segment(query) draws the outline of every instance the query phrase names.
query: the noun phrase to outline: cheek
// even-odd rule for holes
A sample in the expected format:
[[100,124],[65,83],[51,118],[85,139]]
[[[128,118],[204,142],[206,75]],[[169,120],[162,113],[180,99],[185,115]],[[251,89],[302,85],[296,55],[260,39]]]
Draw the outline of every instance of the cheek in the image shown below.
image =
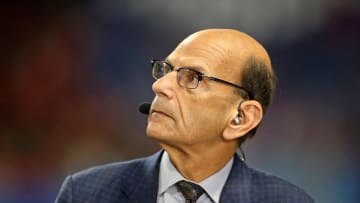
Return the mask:
[[205,107],[206,108],[196,109],[190,110],[186,115],[184,121],[184,129],[185,129],[194,136],[199,136],[202,134],[209,135],[216,135],[221,134],[221,133],[225,126],[225,120],[226,116],[223,111],[219,111],[218,109],[207,108]]
[[[195,122],[196,123],[211,123],[216,120],[222,120],[226,117],[227,113],[228,104],[224,99],[224,98],[212,96],[207,96],[209,97],[194,97],[195,100],[189,105],[189,108],[186,108],[186,113],[184,121],[191,120],[190,125]],[[207,126],[202,126],[205,127]]]

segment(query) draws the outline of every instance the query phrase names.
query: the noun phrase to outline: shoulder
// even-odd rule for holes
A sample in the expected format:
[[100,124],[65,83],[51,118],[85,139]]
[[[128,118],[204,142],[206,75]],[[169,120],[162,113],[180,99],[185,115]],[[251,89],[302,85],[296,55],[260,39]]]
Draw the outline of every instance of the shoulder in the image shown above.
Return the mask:
[[90,180],[94,182],[100,181],[103,182],[107,182],[108,179],[113,181],[115,176],[116,179],[121,179],[133,177],[136,173],[146,173],[151,171],[155,168],[158,163],[160,156],[161,152],[156,153],[150,156],[136,159],[128,161],[112,163],[107,164],[93,167],[84,170],[76,173],[72,175],[73,181],[78,181],[79,183],[83,181]]
[[72,181],[78,182],[79,184],[83,182],[97,182],[101,180],[101,182],[107,182],[107,180],[113,180],[114,177],[119,178],[126,177],[135,170],[137,170],[142,167],[144,167],[145,162],[146,158],[140,158],[142,159],[138,159],[122,162],[110,163],[102,165],[92,167],[75,173],[71,175]]
[[114,198],[118,198],[124,195],[123,191],[127,191],[146,174],[151,174],[156,172],[157,161],[159,156],[159,152],[151,156],[132,160],[123,162],[119,162],[96,166],[78,172],[68,176],[63,183],[57,198],[56,202],[84,202],[104,197],[109,197],[114,196]]
[[304,190],[297,186],[284,179],[266,172],[260,171],[252,168],[248,168],[251,184],[251,190],[252,196],[256,196],[260,202],[272,202],[289,202],[295,203],[299,202],[304,203],[310,203],[315,202]]

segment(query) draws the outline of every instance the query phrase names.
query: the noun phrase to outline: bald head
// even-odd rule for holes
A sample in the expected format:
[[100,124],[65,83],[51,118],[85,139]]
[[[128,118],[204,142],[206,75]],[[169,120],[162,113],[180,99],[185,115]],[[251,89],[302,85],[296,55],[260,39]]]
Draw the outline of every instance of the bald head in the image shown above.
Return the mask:
[[193,33],[181,42],[169,56],[170,59],[176,58],[179,62],[179,66],[181,66],[181,61],[186,61],[187,64],[190,60],[195,64],[203,62],[200,66],[211,67],[213,74],[231,82],[241,85],[250,91],[254,95],[254,99],[260,102],[264,111],[264,113],[270,103],[275,87],[276,77],[272,69],[270,57],[264,47],[252,37],[240,31],[232,29],[207,29]]
[[183,60],[184,61],[196,64],[203,62],[200,66],[211,67],[211,74],[244,87],[253,95],[253,99],[259,102],[264,113],[271,103],[271,99],[275,89],[276,81],[276,77],[272,68],[270,58],[266,50],[260,43],[250,36],[237,30],[231,29],[207,29],[193,33],[181,42],[169,56],[170,59],[176,58],[181,61],[177,63],[181,66]]
[[196,46],[207,46],[211,49],[214,49],[220,52],[224,55],[224,60],[228,60],[233,62],[242,63],[237,65],[242,65],[251,57],[255,58],[260,61],[264,62],[271,69],[271,63],[270,58],[267,52],[262,45],[250,36],[244,33],[237,30],[231,29],[205,29],[197,32],[189,36],[179,44],[179,48],[183,48],[189,46],[193,47]]

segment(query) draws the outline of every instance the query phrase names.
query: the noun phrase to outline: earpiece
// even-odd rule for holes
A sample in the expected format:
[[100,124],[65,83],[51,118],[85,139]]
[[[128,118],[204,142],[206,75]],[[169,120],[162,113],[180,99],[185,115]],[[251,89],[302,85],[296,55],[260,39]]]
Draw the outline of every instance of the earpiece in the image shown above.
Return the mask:
[[242,100],[239,105],[238,109],[238,113],[237,115],[232,121],[233,124],[238,125],[240,124],[242,119],[241,110],[241,106],[244,101],[245,101],[247,100]]
[[241,123],[241,119],[242,119],[241,115],[238,114],[233,120],[233,122],[235,125],[239,125]]

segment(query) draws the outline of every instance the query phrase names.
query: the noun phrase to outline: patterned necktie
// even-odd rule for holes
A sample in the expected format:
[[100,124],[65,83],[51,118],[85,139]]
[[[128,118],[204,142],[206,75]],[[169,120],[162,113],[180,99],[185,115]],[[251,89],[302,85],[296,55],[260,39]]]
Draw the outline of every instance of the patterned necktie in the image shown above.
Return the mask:
[[186,202],[184,203],[196,203],[196,201],[204,192],[203,188],[197,184],[182,180],[176,183],[176,187],[178,188],[185,198]]

